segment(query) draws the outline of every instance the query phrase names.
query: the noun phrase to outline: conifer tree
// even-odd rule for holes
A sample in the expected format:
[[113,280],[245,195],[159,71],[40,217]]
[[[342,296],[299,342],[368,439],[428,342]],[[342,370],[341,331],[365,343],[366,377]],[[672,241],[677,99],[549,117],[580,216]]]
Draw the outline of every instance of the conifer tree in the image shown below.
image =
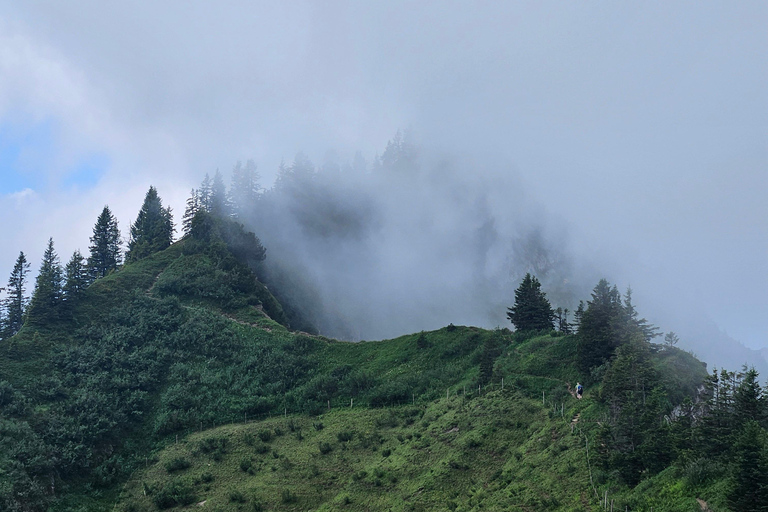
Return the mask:
[[90,280],[98,279],[117,269],[122,262],[121,239],[117,219],[112,213],[108,206],[105,206],[99,216],[93,229],[93,234],[90,238],[91,245],[89,247],[90,254],[87,262],[88,272]]
[[21,328],[23,324],[28,303],[25,286],[30,267],[30,265],[23,252],[20,252],[12,271],[9,279],[6,291],[7,296],[3,302],[6,314],[2,328],[2,337],[7,338],[16,334]]
[[634,332],[640,332],[647,342],[655,337],[660,336],[659,328],[654,325],[649,323],[645,318],[640,318],[638,313],[632,301],[632,288],[628,287],[624,298],[625,320],[625,337],[624,342],[628,342]]
[[527,273],[517,290],[515,292],[515,303],[513,307],[509,308],[507,314],[508,318],[514,325],[517,331],[526,331],[545,330],[552,329],[553,325],[554,313],[549,302],[546,298],[546,294],[541,291],[541,285],[537,278]]
[[216,216],[223,217],[229,215],[229,207],[226,189],[221,173],[217,170],[214,176],[211,188],[209,212]]
[[765,430],[755,420],[750,420],[745,425],[737,439],[734,447],[736,452],[734,473],[731,487],[728,498],[732,509],[741,512],[768,512],[768,441]]
[[577,355],[580,368],[585,374],[593,368],[601,365],[608,360],[619,343],[617,327],[621,326],[624,310],[619,292],[615,286],[611,287],[607,280],[601,279],[592,292],[592,300],[587,302],[587,306],[582,314],[578,330],[579,334]]
[[59,307],[61,303],[63,294],[63,273],[58,256],[54,248],[53,239],[49,238],[40,269],[36,278],[36,285],[31,299],[28,316],[30,320],[36,322],[41,320],[54,319],[59,315]]
[[183,236],[185,237],[189,236],[191,230],[192,220],[195,216],[197,212],[201,209],[200,198],[198,191],[193,188],[191,191],[190,196],[186,202],[186,206],[182,222],[182,226]]
[[198,199],[200,208],[210,211],[211,207],[211,200],[212,186],[210,177],[207,172],[198,190]]
[[126,255],[126,261],[130,262],[138,260],[168,247],[172,243],[174,230],[171,209],[163,207],[162,202],[155,188],[150,186],[141,209],[135,222],[130,225],[130,238]]
[[65,280],[63,289],[65,302],[71,303],[76,300],[89,283],[89,276],[88,269],[85,263],[85,259],[82,255],[79,250],[76,250],[65,267]]
[[748,369],[745,365],[743,369],[744,374],[737,388],[734,390],[733,397],[735,428],[739,429],[749,421],[752,420],[762,423],[766,418],[766,404],[762,389],[759,383],[758,374],[754,367]]
[[242,221],[252,213],[259,198],[259,193],[260,189],[259,182],[260,177],[256,169],[256,165],[253,160],[248,160],[244,166],[238,161],[233,170],[230,190],[229,201],[232,213]]

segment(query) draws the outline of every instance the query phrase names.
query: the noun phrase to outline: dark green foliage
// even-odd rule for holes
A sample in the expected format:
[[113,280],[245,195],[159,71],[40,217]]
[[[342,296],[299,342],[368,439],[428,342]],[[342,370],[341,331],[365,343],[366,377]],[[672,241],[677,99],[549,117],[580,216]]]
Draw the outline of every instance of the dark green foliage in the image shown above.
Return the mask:
[[28,320],[33,323],[40,323],[57,319],[61,312],[60,308],[63,296],[63,274],[59,259],[53,246],[52,237],[48,242],[38,274],[28,313]]
[[728,497],[730,503],[734,510],[742,512],[763,512],[768,510],[768,434],[755,420],[750,420],[745,423],[738,436],[734,447],[735,455],[735,465],[731,488]]
[[126,258],[127,263],[136,261],[168,247],[172,243],[174,230],[171,209],[163,207],[162,202],[155,188],[151,186],[148,191],[136,220],[130,225],[130,236]]
[[9,278],[6,292],[7,296],[3,301],[3,306],[6,312],[2,327],[2,338],[7,338],[16,334],[21,328],[23,324],[28,302],[26,294],[26,281],[30,266],[23,252],[20,252]]
[[197,500],[194,492],[190,485],[184,481],[176,480],[170,483],[166,486],[154,492],[152,498],[155,505],[161,509],[165,509],[177,506],[185,506],[193,503]]
[[183,457],[177,457],[165,464],[165,470],[169,473],[180,471],[187,469],[192,465],[188,460]]
[[507,316],[518,331],[543,331],[552,329],[554,313],[545,293],[541,291],[541,285],[537,278],[528,272],[515,293],[515,303],[508,311]]
[[287,504],[295,503],[298,501],[298,497],[292,492],[288,489],[284,489],[281,493],[281,499],[282,503]]
[[87,263],[89,276],[91,280],[102,278],[118,268],[122,261],[121,244],[122,244],[117,220],[110,210],[108,206],[105,206],[98,218],[93,230],[93,234],[90,238],[91,245],[89,247],[90,252]]
[[239,466],[241,471],[245,472],[249,472],[251,471],[253,466],[250,458],[243,458],[245,459],[241,459],[240,464]]
[[325,442],[321,442],[318,446],[319,452],[324,455],[329,454],[333,449],[333,448],[329,443]]
[[229,493],[229,501],[233,503],[246,503],[247,499],[243,493],[237,490],[234,490]]
[[88,285],[90,281],[87,268],[85,264],[85,260],[79,251],[75,251],[69,261],[66,265],[64,270],[65,278],[63,288],[63,292],[64,298],[70,307],[76,303],[82,293]]
[[354,433],[355,432],[346,430],[337,433],[337,438],[339,442],[343,443],[351,441],[354,437]]
[[608,360],[619,343],[617,337],[617,324],[622,317],[623,310],[619,293],[616,287],[611,287],[607,280],[601,279],[592,292],[592,300],[587,302],[587,306],[582,315],[578,331],[579,365],[581,370],[586,374],[593,368],[602,365]]
[[416,343],[417,348],[421,349],[425,349],[430,347],[430,344],[428,339],[424,331],[421,331],[417,338]]

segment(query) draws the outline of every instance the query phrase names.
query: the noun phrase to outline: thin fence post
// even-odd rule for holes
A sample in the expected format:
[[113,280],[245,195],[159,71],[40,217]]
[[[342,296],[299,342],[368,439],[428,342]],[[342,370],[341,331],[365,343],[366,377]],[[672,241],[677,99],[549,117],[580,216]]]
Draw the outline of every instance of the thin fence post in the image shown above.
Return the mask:
[[353,407],[353,398],[351,398],[350,401],[350,408]]
[[501,389],[503,392],[504,386],[504,379],[502,376],[501,383]]
[[446,391],[446,399],[450,398],[449,397],[449,387]]
[[331,408],[330,405],[330,401],[328,398],[328,404],[327,408],[328,406],[328,410],[329,412]]
[[545,393],[546,392],[542,391],[542,403],[544,406],[545,402]]

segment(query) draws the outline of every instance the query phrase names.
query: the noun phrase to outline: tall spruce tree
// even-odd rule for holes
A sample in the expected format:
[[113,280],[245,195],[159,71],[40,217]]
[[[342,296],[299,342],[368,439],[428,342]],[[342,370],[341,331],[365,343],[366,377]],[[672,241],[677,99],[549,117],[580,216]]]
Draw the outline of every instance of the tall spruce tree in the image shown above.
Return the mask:
[[755,420],[749,420],[740,431],[734,445],[735,457],[734,470],[728,499],[733,510],[741,512],[768,512],[768,434]]
[[141,209],[135,222],[130,225],[130,238],[126,255],[126,262],[133,262],[166,248],[172,243],[174,230],[171,208],[164,207],[155,187],[150,186]]
[[193,188],[190,193],[190,197],[187,199],[185,211],[182,220],[182,227],[183,237],[186,237],[190,235],[192,221],[198,211],[201,209],[200,198],[198,191]]
[[67,303],[71,304],[77,300],[82,292],[88,285],[90,281],[88,269],[85,263],[85,259],[82,255],[79,250],[76,250],[65,267],[65,279],[63,289],[64,299]]
[[248,160],[244,166],[239,161],[233,168],[229,199],[230,206],[234,215],[239,218],[241,222],[253,213],[254,209],[259,198],[260,187],[259,182],[260,177],[256,169],[256,165],[253,160]]
[[228,216],[230,211],[229,206],[226,189],[221,173],[217,170],[214,176],[211,187],[210,202],[209,210],[213,215],[221,217]]
[[90,254],[87,263],[89,278],[93,280],[103,277],[117,269],[122,262],[121,239],[117,219],[112,213],[108,206],[105,206],[99,216],[93,229],[93,234],[90,238],[91,245],[89,247]]
[[207,172],[198,190],[197,191],[198,195],[198,199],[200,208],[210,211],[211,207],[211,201],[212,185],[210,177]]
[[553,328],[554,313],[550,304],[546,297],[545,293],[541,291],[541,285],[537,278],[528,272],[515,293],[515,305],[508,309],[507,317],[514,325],[517,331],[522,331],[548,330]]
[[3,302],[6,313],[2,329],[2,337],[7,338],[16,334],[22,328],[28,303],[28,299],[25,287],[27,278],[30,268],[30,264],[27,260],[23,252],[20,252],[12,271],[9,279],[6,291],[7,295]]
[[578,330],[579,337],[577,346],[578,362],[581,370],[587,375],[592,368],[602,365],[609,359],[619,344],[619,336],[618,332],[623,324],[624,312],[620,294],[615,286],[611,287],[607,280],[601,279],[592,291],[592,300],[587,302],[587,307],[581,315]]
[[40,269],[36,278],[36,283],[30,304],[28,315],[29,320],[33,322],[39,322],[57,318],[60,312],[59,308],[63,295],[63,273],[58,256],[54,248],[53,239],[49,238]]

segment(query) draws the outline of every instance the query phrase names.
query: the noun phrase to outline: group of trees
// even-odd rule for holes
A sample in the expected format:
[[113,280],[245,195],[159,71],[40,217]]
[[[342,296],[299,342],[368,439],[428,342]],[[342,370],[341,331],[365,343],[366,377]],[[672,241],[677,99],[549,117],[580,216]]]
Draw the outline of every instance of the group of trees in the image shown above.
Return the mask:
[[[27,281],[31,267],[25,254],[20,252],[8,281],[5,298],[0,303],[0,339],[9,338],[18,332],[27,320],[37,323],[60,318],[92,282],[119,269],[123,262],[122,241],[117,219],[107,205],[98,216],[91,238],[87,260],[77,249],[63,268],[51,237],[48,241],[36,279],[31,298],[27,295]],[[172,243],[174,230],[171,209],[163,206],[155,188],[150,186],[136,221],[130,225],[130,236],[125,260],[129,262],[140,259],[167,247]]]
[[527,274],[515,293],[515,303],[507,314],[518,331],[552,330],[554,320],[561,331],[576,327],[577,364],[583,374],[582,381],[601,384],[598,398],[608,410],[606,420],[602,422],[596,435],[596,463],[605,470],[614,472],[627,484],[634,486],[642,479],[655,474],[675,463],[684,468],[691,485],[705,485],[715,478],[726,478],[729,482],[728,500],[735,511],[763,511],[768,509],[768,395],[759,384],[757,370],[744,367],[741,372],[715,371],[705,379],[703,389],[682,391],[663,373],[661,360],[668,359],[674,373],[687,366],[676,359],[688,355],[673,349],[680,339],[673,331],[666,334],[663,347],[651,344],[651,340],[660,335],[659,329],[640,316],[633,303],[631,288],[622,297],[617,288],[603,278],[593,289],[591,300],[579,305],[574,326],[567,324],[563,310],[553,310],[536,278]]
[[253,160],[248,160],[244,166],[240,161],[233,168],[230,191],[226,190],[222,174],[217,170],[212,180],[207,173],[199,188],[191,190],[190,196],[187,201],[182,225],[184,236],[188,235],[192,226],[192,222],[197,212],[202,211],[209,213],[216,217],[222,218],[233,217],[239,219],[244,219],[254,212],[261,190],[259,183],[260,178]]

